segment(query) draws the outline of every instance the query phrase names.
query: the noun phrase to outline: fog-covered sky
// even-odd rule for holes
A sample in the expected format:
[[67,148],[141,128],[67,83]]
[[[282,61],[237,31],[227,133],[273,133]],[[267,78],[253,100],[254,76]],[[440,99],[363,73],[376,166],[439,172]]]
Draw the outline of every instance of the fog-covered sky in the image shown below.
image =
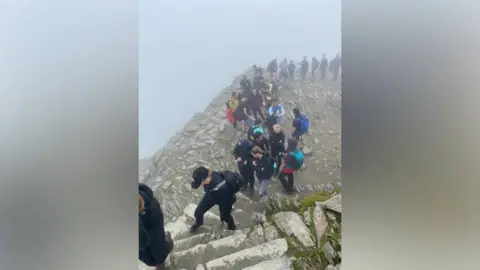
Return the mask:
[[232,82],[232,78],[253,64],[265,66],[270,59],[286,57],[290,59],[300,60],[304,55],[310,59],[314,56],[320,57],[323,52],[330,58],[341,51],[341,0],[298,0],[294,1],[274,0],[251,1],[193,0],[166,1],[156,0],[141,0],[139,4],[139,137],[139,154],[141,158],[149,156],[164,145],[173,134],[182,128],[184,124],[194,113],[202,111],[214,96]]

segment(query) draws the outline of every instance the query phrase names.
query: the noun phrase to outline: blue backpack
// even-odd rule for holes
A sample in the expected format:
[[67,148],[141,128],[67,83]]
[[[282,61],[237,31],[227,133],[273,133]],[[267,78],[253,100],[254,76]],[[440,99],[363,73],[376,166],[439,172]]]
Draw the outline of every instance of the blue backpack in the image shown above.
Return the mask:
[[308,117],[304,115],[303,114],[301,118],[295,118],[301,123],[301,127],[299,133],[301,135],[303,135],[308,132],[310,124]]
[[297,152],[290,152],[289,155],[294,158],[292,159],[294,160],[293,164],[288,164],[291,166],[288,166],[292,169],[298,170],[299,169],[303,166],[304,160],[304,156],[301,150],[297,148],[296,151]]

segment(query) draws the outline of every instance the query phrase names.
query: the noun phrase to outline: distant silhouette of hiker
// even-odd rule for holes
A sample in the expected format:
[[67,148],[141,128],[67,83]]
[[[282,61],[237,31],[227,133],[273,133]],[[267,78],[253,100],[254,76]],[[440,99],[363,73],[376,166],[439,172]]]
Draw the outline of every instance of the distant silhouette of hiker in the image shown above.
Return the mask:
[[288,80],[289,75],[288,68],[289,65],[286,57],[280,64],[280,71],[279,75],[280,83],[281,84],[284,86],[285,86]]
[[293,60],[291,60],[289,65],[288,66],[289,77],[290,83],[292,83],[294,79],[295,75],[295,72],[296,66]]
[[252,84],[245,74],[240,82],[240,86],[242,87],[243,91],[243,93],[247,94],[247,95],[251,93],[252,89]]
[[336,81],[338,79],[339,71],[341,64],[341,58],[339,54],[337,54],[333,61],[334,61],[333,64],[332,70],[333,72],[333,80]]
[[320,62],[320,67],[321,79],[325,79],[326,72],[328,67],[328,58],[327,60],[325,53],[324,55],[323,53],[322,58]]
[[301,76],[302,80],[305,80],[306,74],[307,73],[309,68],[309,64],[306,56],[304,56],[304,57],[300,64],[301,68]]
[[311,75],[313,79],[315,77],[315,73],[317,69],[318,68],[320,63],[319,62],[314,56],[312,59],[311,66],[312,64],[311,71]]
[[267,67],[267,71],[269,72],[271,80],[273,78],[274,74],[276,74],[278,70],[278,66],[277,59],[272,59],[274,60],[270,61]]

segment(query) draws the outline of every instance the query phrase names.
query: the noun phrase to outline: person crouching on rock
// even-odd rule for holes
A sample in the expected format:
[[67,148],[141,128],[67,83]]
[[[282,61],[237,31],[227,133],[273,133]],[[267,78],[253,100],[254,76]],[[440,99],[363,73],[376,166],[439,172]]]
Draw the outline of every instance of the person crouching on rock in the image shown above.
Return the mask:
[[273,131],[274,132],[270,133],[269,140],[271,150],[270,153],[272,157],[276,159],[276,162],[278,166],[276,169],[276,175],[280,174],[278,169],[279,169],[285,150],[285,139],[286,137],[280,126],[280,125],[277,124],[273,126]]
[[205,192],[203,197],[195,210],[194,214],[196,221],[190,228],[190,232],[193,233],[204,224],[204,214],[211,209],[215,204],[219,206],[220,217],[222,222],[227,222],[227,230],[236,230],[236,225],[231,214],[233,205],[236,201],[236,194],[241,188],[243,184],[243,180],[238,173],[227,171],[221,172],[213,171],[202,166],[197,168],[196,168],[192,174],[193,181],[191,183],[191,188],[196,189],[203,186]]
[[253,167],[256,173],[257,178],[260,183],[259,195],[262,199],[267,194],[266,191],[269,181],[270,183],[271,178],[274,174],[277,165],[275,159],[270,156],[268,152],[264,152],[260,147],[256,146],[252,148],[252,156],[254,157],[253,162]]
[[304,155],[298,147],[298,141],[294,138],[289,138],[287,141],[287,147],[286,152],[282,160],[282,163],[279,169],[280,173],[278,177],[279,180],[282,184],[287,193],[292,193],[294,188],[294,172],[301,168],[303,165],[304,159]]
[[244,181],[244,185],[242,189],[244,190],[248,187],[253,188],[255,179],[254,178],[254,171],[252,167],[252,161],[253,157],[251,155],[251,150],[254,146],[252,142],[248,140],[240,140],[235,146],[233,150],[235,161],[237,163],[238,169]]
[[170,233],[164,231],[164,218],[162,210],[158,201],[154,196],[153,192],[149,187],[144,184],[139,184],[139,193],[138,197],[139,209],[139,260],[149,266],[153,267],[157,270],[166,270],[164,263],[168,255],[173,249],[174,245]]

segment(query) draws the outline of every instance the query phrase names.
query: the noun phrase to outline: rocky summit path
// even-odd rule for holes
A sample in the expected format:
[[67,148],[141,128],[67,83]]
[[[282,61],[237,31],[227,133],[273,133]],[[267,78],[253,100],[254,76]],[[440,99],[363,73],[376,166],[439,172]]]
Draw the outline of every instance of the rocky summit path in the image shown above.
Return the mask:
[[[237,232],[228,232],[219,225],[218,209],[214,208],[207,214],[205,228],[194,235],[190,235],[186,230],[193,221],[193,211],[203,194],[202,190],[192,190],[190,186],[192,170],[196,167],[202,165],[218,170],[236,170],[236,165],[233,159],[232,150],[240,135],[225,119],[225,103],[232,91],[238,91],[242,75],[236,77],[231,85],[214,98],[203,113],[198,113],[161,149],[148,161],[143,160],[140,169],[139,181],[147,184],[153,189],[162,206],[167,224],[165,230],[172,232],[176,247],[168,260],[169,269],[293,269],[291,258],[287,254],[287,240],[279,236],[277,230],[282,231],[279,219],[289,220],[295,231],[301,231],[301,226],[295,223],[304,223],[304,218],[290,213],[277,218],[278,225],[273,226],[274,220],[267,221],[265,215],[265,207],[273,198],[261,202],[255,192],[239,193],[233,216],[239,226]],[[280,89],[280,99],[286,110],[287,121],[284,127],[286,134],[290,134],[293,107],[297,107],[310,117],[311,125],[309,133],[304,139],[305,166],[295,174],[295,183],[298,193],[294,196],[297,201],[315,191],[325,191],[331,194],[337,192],[341,184],[340,174],[341,168],[340,156],[341,130],[341,97],[340,82],[333,82],[330,77],[324,80],[311,78],[304,82],[299,81],[298,74],[291,87]],[[280,182],[273,180],[268,188],[269,194],[276,198],[284,196]],[[338,269],[332,258],[331,265],[320,269]],[[313,236],[310,244],[307,240],[302,245],[317,245]],[[247,76],[252,76],[251,71],[246,71]],[[140,269],[147,269],[144,265],[140,264]]]

